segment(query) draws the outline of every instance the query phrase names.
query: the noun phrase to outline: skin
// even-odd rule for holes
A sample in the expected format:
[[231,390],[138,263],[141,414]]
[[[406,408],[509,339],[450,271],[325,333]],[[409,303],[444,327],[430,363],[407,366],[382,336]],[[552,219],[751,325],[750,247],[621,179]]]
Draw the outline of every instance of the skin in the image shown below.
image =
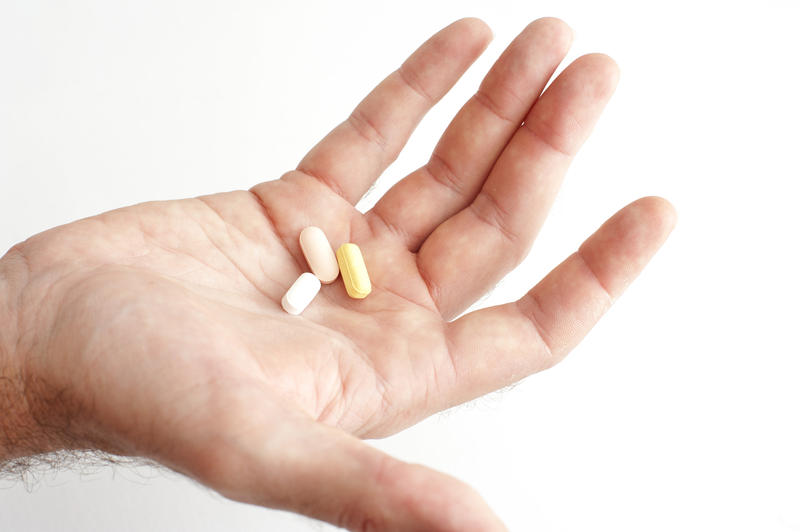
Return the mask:
[[[556,18],[535,20],[512,42],[444,133],[428,163],[398,183],[365,215],[352,206],[396,157],[423,114],[440,99],[488,44],[492,33],[480,20],[463,18],[436,34],[372,91],[344,121],[308,153],[296,170],[246,191],[131,206],[51,229],[13,247],[0,262],[0,394],[3,413],[0,460],[60,449],[99,449],[122,455],[150,457],[236,500],[299,512],[353,530],[505,531],[505,527],[471,488],[448,475],[393,459],[359,440],[390,435],[438,411],[508,385],[556,363],[576,345],[654,254],[675,223],[674,209],[662,198],[643,198],[622,209],[520,300],[456,317],[524,258],[543,222],[570,161],[587,136],[616,85],[619,70],[610,58],[596,53],[576,59],[541,93],[569,46],[572,32]],[[346,241],[360,244],[373,282],[373,293],[363,300],[349,299],[340,280],[326,286],[300,317],[282,312],[279,298],[306,267],[297,238],[306,225],[321,226],[334,246]]]

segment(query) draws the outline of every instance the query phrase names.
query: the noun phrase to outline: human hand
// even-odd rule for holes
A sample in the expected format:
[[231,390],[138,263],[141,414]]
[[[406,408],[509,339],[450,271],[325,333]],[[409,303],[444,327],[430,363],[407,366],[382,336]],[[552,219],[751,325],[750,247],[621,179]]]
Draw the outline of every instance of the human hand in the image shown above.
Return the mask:
[[[504,530],[503,526],[471,488],[443,474],[391,458],[358,440],[390,435],[438,411],[512,383],[559,361],[588,331],[659,247],[674,223],[673,209],[662,199],[645,197],[620,211],[519,301],[456,317],[522,260],[541,226],[567,167],[616,85],[617,67],[606,55],[580,57],[536,100],[569,46],[570,30],[555,18],[535,21],[511,44],[445,132],[428,163],[398,183],[365,215],[353,205],[397,155],[417,122],[486,47],[491,33],[481,21],[465,18],[440,31],[385,80],[290,173],[251,189],[177,201],[148,203],[120,209],[44,232],[13,248],[0,263],[0,283],[14,327],[2,337],[18,365],[15,377],[24,388],[31,422],[15,449],[6,444],[5,457],[64,448],[98,448],[117,454],[150,457],[239,501],[296,511],[355,530]],[[298,243],[299,232],[309,224],[323,228],[334,247],[349,240],[362,247],[374,290],[365,300],[349,299],[340,281],[325,287],[300,317],[282,312],[279,298],[306,266]]]

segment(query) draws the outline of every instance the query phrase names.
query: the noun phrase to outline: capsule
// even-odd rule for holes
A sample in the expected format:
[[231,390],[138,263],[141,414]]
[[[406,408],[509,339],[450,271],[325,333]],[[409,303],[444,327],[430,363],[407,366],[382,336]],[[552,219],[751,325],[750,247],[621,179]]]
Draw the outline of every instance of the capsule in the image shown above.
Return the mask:
[[339,272],[339,268],[335,254],[324,232],[320,228],[313,226],[309,226],[302,230],[299,237],[300,246],[311,271],[317,276],[322,283],[332,283],[338,276]]
[[344,243],[337,249],[336,256],[346,290],[349,296],[356,299],[363,299],[370,293],[372,288],[371,284],[364,260],[359,247],[355,244],[351,243]]
[[281,305],[286,312],[293,315],[297,315],[301,314],[319,292],[321,285],[319,280],[313,273],[305,272],[298,277],[284,295],[281,301]]

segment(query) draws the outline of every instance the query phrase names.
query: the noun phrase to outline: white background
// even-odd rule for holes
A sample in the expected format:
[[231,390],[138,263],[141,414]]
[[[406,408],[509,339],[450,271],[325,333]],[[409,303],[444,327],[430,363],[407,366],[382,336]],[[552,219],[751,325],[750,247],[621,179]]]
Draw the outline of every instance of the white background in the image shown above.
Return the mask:
[[[0,0],[0,247],[4,248],[48,227],[122,205],[247,187],[286,171],[374,85],[432,32],[461,16],[481,16],[495,30],[495,41],[462,81],[423,122],[407,148],[363,205],[367,206],[396,179],[425,161],[438,135],[502,49],[529,20],[546,15],[561,16],[577,35],[569,59],[594,50],[609,53],[619,62],[623,75],[616,95],[572,169],[528,260],[480,304],[492,304],[518,297],[615,210],[638,196],[656,194],[669,198],[679,210],[679,226],[651,266],[577,350],[561,365],[501,392],[433,418],[376,445],[397,456],[444,470],[474,485],[513,531],[800,530],[800,392],[798,214],[800,91],[800,9],[796,1],[731,2],[461,1],[344,2],[72,1]],[[176,475],[154,470],[101,469],[45,475],[31,494],[19,483],[0,488],[0,531],[284,530],[297,531],[328,529],[303,518],[228,501]]]

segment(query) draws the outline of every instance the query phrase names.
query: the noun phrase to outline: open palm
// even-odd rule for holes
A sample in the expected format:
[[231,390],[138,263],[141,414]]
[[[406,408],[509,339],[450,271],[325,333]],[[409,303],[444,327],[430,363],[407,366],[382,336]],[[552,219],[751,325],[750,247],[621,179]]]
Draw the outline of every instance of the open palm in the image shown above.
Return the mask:
[[[519,301],[455,318],[523,259],[544,219],[569,162],[587,135],[616,84],[617,70],[610,58],[595,54],[577,59],[541,94],[570,44],[570,30],[555,18],[535,21],[510,45],[445,132],[428,163],[399,182],[365,215],[354,204],[396,157],[419,120],[484,49],[491,35],[483,22],[465,18],[437,33],[381,84],[290,173],[251,189],[185,200],[149,203],[109,212],[39,234],[12,250],[29,269],[22,316],[23,330],[51,331],[45,341],[23,341],[37,419],[57,430],[60,445],[151,457],[238,500],[297,511],[357,530],[502,530],[502,525],[468,487],[440,473],[392,459],[358,440],[391,434],[435,412],[509,384],[559,361],[586,333],[660,245],[674,222],[670,205],[657,198],[643,198],[622,210]],[[333,246],[352,241],[362,248],[374,290],[365,300],[349,299],[340,280],[325,287],[301,316],[289,316],[280,308],[280,297],[306,266],[297,240],[301,230],[310,224],[323,228]]]

